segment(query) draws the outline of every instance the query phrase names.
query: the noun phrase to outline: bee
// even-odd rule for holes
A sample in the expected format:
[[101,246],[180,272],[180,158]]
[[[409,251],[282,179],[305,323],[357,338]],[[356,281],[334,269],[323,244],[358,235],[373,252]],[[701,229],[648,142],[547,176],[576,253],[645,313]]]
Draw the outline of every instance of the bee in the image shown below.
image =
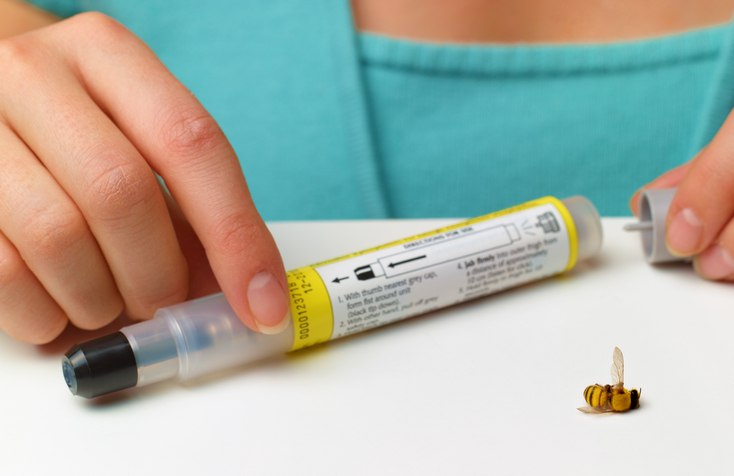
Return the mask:
[[587,387],[584,392],[584,398],[589,406],[581,407],[577,410],[587,413],[623,412],[638,408],[641,391],[636,389],[628,390],[624,388],[624,365],[623,354],[619,348],[615,347],[613,354],[613,364],[610,371],[612,380],[611,385],[603,385],[597,384]]

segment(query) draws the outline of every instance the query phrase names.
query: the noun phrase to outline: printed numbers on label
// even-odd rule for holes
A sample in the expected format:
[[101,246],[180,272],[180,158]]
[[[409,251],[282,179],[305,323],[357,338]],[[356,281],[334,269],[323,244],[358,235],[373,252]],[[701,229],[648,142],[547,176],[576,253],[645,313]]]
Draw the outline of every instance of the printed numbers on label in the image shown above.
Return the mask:
[[310,323],[306,301],[303,296],[313,290],[311,283],[307,282],[304,273],[297,272],[290,275],[289,284],[294,322],[299,339],[308,339],[310,332]]

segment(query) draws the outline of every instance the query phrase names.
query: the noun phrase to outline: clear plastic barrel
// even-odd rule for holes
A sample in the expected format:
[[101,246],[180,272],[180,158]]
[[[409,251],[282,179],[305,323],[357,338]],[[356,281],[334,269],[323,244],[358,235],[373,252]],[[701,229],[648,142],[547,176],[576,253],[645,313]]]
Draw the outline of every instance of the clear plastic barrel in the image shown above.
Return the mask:
[[138,386],[172,378],[183,381],[224,369],[287,352],[291,349],[294,335],[290,317],[288,326],[281,334],[267,335],[250,330],[237,317],[222,293],[158,310],[153,320],[126,327],[122,331],[131,343],[138,365]]

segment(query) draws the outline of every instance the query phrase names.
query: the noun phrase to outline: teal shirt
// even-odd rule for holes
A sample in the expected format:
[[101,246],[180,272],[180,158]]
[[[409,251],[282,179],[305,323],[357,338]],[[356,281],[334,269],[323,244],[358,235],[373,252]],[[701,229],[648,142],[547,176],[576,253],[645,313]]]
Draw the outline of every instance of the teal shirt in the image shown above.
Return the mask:
[[38,5],[63,16],[92,9],[118,19],[151,46],[170,69],[195,94],[218,121],[237,151],[257,207],[266,220],[475,216],[545,195],[564,197],[581,194],[592,200],[603,215],[628,215],[627,200],[635,189],[667,170],[686,161],[713,137],[734,104],[734,57],[730,25],[653,39],[600,45],[527,46],[465,45],[433,45],[355,33],[347,0],[208,1],[118,0],[35,0]]

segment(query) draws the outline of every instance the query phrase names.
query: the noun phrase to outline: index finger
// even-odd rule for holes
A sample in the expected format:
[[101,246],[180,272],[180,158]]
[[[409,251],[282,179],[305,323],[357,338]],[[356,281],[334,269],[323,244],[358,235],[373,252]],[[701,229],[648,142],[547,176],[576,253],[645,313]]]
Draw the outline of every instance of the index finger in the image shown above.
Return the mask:
[[[216,122],[193,95],[171,74],[148,47],[120,24],[100,14],[87,14],[73,18],[82,37],[87,36],[88,43],[82,41],[63,44],[71,57],[75,58],[80,78],[92,97],[107,113],[165,182],[171,193],[202,242],[215,275],[229,302],[237,314],[249,327],[266,332],[276,332],[285,328],[288,309],[287,288],[284,268],[273,239],[254,206],[239,162],[234,151]],[[99,45],[89,49],[89,44]]]

